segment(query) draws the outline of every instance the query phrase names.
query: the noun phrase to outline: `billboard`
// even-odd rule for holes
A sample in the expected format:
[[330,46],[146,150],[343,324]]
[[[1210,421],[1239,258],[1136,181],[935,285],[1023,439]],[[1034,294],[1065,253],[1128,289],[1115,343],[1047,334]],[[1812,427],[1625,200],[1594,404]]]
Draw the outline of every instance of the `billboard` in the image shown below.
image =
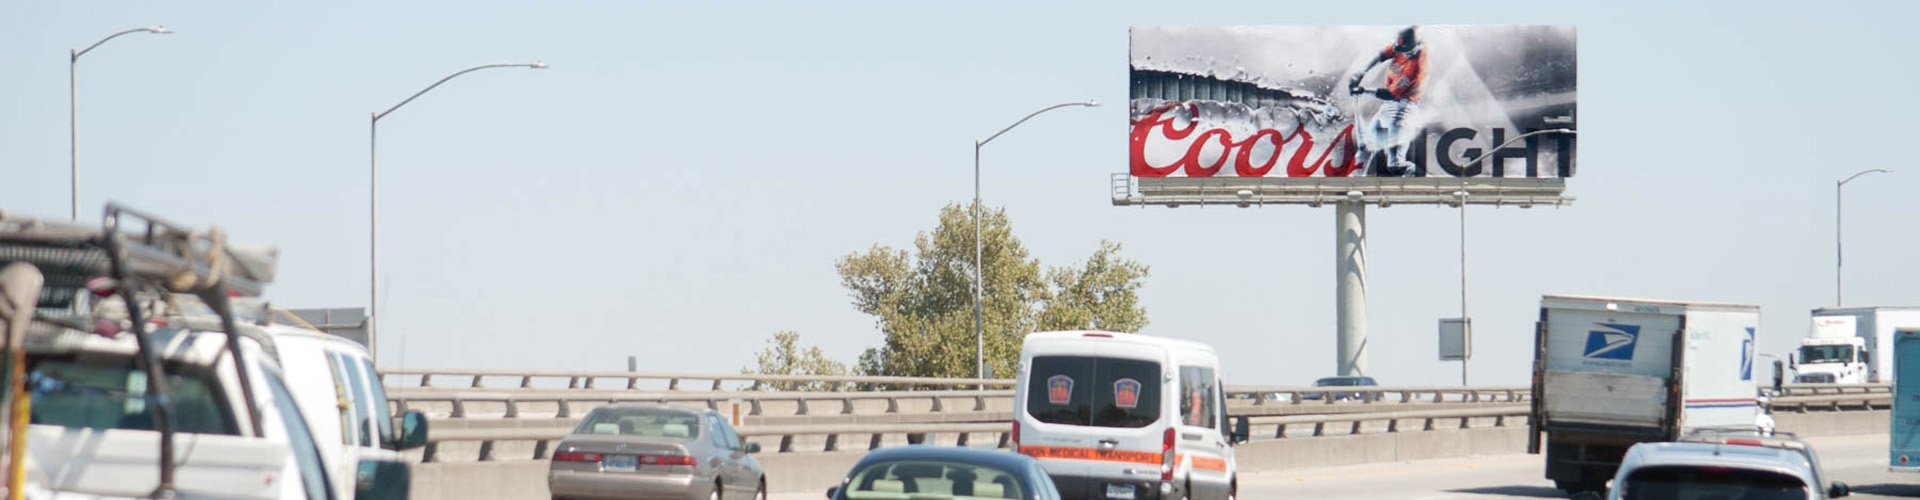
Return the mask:
[[1381,177],[1392,178],[1569,178],[1575,174],[1575,134],[1543,133],[1513,140],[1529,132],[1560,129],[1576,130],[1576,31],[1570,26],[1188,27],[1132,27],[1130,34],[1130,176],[1142,178],[1182,177],[1309,178]]

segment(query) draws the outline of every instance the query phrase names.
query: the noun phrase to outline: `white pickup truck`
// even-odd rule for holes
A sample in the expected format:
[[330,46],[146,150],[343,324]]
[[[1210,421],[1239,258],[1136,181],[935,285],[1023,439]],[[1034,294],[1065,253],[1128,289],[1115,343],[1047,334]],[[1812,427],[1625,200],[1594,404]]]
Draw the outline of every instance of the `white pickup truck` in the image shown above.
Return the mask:
[[[240,338],[252,380],[258,420],[251,419],[231,356],[226,356],[225,334],[163,327],[147,335],[159,346],[171,393],[174,461],[172,490],[184,495],[244,498],[340,498],[327,482],[314,441],[280,379],[278,368],[252,339]],[[160,432],[155,430],[155,409],[160,402],[150,395],[146,372],[136,362],[138,354],[131,333],[112,338],[75,331],[62,331],[39,337],[27,349],[27,384],[34,401],[28,434],[28,492],[79,494],[110,497],[150,497],[160,488]]]

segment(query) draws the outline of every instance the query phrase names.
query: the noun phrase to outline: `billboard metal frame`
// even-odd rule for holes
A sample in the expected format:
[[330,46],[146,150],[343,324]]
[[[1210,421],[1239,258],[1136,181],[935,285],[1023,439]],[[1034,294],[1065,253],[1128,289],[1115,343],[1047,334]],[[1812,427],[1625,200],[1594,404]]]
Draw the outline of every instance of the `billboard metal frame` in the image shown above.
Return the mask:
[[1305,205],[1313,208],[1329,203],[1352,202],[1388,207],[1397,204],[1419,204],[1460,206],[1463,191],[1468,205],[1516,206],[1527,209],[1537,205],[1563,206],[1571,204],[1576,198],[1565,195],[1566,180],[1562,178],[1471,178],[1437,181],[1433,178],[1354,177],[1342,178],[1222,177],[1202,178],[1174,177],[1157,178],[1135,177],[1127,173],[1116,173],[1111,176],[1112,204],[1116,206],[1157,205],[1176,207],[1187,205],[1230,205],[1243,207],[1273,205]]

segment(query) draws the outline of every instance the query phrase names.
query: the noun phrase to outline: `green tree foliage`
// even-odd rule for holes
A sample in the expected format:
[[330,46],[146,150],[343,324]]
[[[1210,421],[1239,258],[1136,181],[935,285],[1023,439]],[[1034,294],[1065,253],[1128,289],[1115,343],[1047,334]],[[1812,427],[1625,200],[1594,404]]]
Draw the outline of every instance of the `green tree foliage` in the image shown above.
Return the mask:
[[[767,340],[765,347],[756,353],[758,369],[743,369],[742,373],[770,375],[797,375],[844,376],[848,374],[846,364],[828,358],[818,346],[808,346],[803,349],[800,345],[800,334],[792,331],[779,331]],[[822,382],[771,382],[761,387],[768,389],[786,391],[825,391],[840,390],[845,384]]]
[[[942,209],[935,229],[916,236],[913,252],[878,245],[843,258],[836,267],[856,309],[873,316],[886,338],[882,345],[867,349],[856,364],[860,374],[962,378],[975,376],[975,336],[973,328],[974,225],[970,212],[963,205],[951,204]],[[1138,304],[1137,292],[1149,272],[1147,266],[1117,256],[1121,245],[1106,242],[1081,266],[1055,267],[1042,274],[1041,265],[1013,234],[1005,210],[997,209],[981,213],[985,347],[987,364],[998,378],[1012,376],[1023,335],[1036,330],[1095,328],[1134,333],[1147,324],[1145,309]]]
[[1137,332],[1148,323],[1144,309],[1138,305],[1138,291],[1148,271],[1147,266],[1131,260],[1116,257],[1122,246],[1118,243],[1102,241],[1101,246],[1081,267],[1056,267],[1049,270],[1047,278],[1052,286],[1053,295],[1040,308],[1038,323],[1041,330],[1099,330],[1123,332]]

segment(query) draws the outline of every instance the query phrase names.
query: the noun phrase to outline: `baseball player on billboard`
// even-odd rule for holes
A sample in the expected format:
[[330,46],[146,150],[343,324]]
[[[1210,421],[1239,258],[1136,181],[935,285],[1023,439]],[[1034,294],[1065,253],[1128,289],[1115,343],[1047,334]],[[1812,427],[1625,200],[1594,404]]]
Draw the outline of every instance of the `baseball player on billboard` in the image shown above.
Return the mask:
[[[1358,159],[1363,173],[1376,155],[1384,151],[1386,155],[1383,176],[1404,176],[1413,174],[1418,168],[1406,158],[1408,147],[1422,126],[1417,112],[1428,70],[1425,46],[1416,35],[1416,27],[1410,26],[1399,32],[1394,42],[1386,47],[1363,69],[1352,75],[1349,81],[1349,94],[1371,96],[1384,101],[1372,117],[1358,132],[1362,148]],[[1384,62],[1384,87],[1374,89],[1362,88],[1361,81]]]

